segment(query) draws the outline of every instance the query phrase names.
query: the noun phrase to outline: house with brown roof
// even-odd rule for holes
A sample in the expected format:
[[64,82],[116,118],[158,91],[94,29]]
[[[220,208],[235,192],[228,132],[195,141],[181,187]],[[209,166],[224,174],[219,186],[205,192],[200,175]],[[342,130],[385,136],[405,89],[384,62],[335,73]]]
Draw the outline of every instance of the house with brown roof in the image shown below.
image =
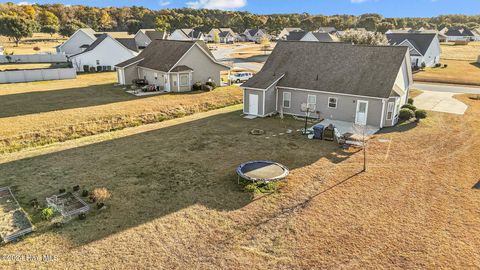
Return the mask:
[[283,41],[278,43],[260,72],[242,85],[244,96],[244,106],[243,110],[245,114],[263,117],[279,113],[300,116],[305,116],[305,108],[309,109],[310,117],[348,122],[381,128],[395,125],[398,121],[398,117],[401,106],[407,102],[409,89],[412,82],[412,76],[409,51],[407,47],[354,45],[342,43]]
[[124,85],[132,84],[133,80],[140,79],[146,80],[148,84],[153,85],[159,90],[170,92],[179,92],[190,91],[194,83],[198,82],[203,84],[210,81],[220,84],[220,72],[231,70],[229,67],[218,62],[203,41],[185,41],[163,40],[155,40],[137,56],[116,65],[118,80],[119,84]]

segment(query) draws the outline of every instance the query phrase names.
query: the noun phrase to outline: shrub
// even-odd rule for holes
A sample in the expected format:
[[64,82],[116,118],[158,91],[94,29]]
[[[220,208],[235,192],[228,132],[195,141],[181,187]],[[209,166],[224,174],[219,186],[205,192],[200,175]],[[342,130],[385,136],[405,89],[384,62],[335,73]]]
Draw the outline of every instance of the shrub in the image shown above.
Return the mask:
[[412,119],[414,116],[415,118],[415,112],[410,109],[406,108],[402,108],[400,111],[399,116],[400,119],[404,121],[406,121]]
[[411,105],[415,104],[414,103],[414,99],[412,98],[408,98],[408,99],[407,103]]
[[32,49],[35,51],[40,51],[40,47],[36,46]]
[[410,104],[406,104],[401,107],[402,109],[405,108],[412,110],[414,112],[416,111],[416,107],[414,105]]
[[422,62],[421,64],[421,68],[423,71],[426,67],[426,66],[425,62]]
[[434,65],[436,66],[434,67],[438,68],[442,66],[442,64],[440,63],[438,63]]
[[51,220],[53,218],[54,212],[52,208],[49,207],[47,208],[42,209],[41,214],[43,219],[46,220]]
[[208,86],[211,86],[213,90],[214,89],[217,88],[217,84],[213,81],[208,81],[210,82],[206,82],[207,87]]
[[95,201],[102,203],[109,199],[111,197],[111,193],[107,190],[109,189],[102,187],[104,188],[97,188],[93,190],[92,194],[95,199]]
[[83,68],[84,72],[89,72],[89,66],[87,65],[83,65]]
[[425,119],[427,116],[427,112],[424,110],[418,110],[416,111],[415,112],[415,118],[419,120],[421,119]]
[[203,85],[203,90],[209,92],[207,91],[212,91],[213,89],[213,87],[209,85]]
[[192,85],[192,89],[193,91],[197,91],[202,90],[202,84],[199,82],[197,82]]
[[91,72],[96,72],[96,68],[94,67],[90,67],[89,70]]
[[447,68],[448,66],[449,65],[445,64],[444,63],[443,68]]

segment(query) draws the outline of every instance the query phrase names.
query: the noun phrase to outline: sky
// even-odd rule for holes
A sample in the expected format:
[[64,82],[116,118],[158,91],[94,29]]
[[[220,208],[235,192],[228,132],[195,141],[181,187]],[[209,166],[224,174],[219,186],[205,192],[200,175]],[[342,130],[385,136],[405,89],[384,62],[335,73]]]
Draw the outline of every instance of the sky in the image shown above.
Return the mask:
[[360,15],[366,13],[378,13],[388,17],[431,17],[444,14],[453,14],[480,15],[480,0],[52,0],[37,0],[35,1],[23,2],[17,1],[18,4],[27,3],[36,3],[40,4],[51,3],[58,3],[74,5],[78,4],[101,7],[110,6],[130,6],[134,5],[147,7],[151,9],[158,10],[164,8],[179,8],[184,7],[247,11],[257,14],[290,13],[304,13],[328,15],[343,14]]

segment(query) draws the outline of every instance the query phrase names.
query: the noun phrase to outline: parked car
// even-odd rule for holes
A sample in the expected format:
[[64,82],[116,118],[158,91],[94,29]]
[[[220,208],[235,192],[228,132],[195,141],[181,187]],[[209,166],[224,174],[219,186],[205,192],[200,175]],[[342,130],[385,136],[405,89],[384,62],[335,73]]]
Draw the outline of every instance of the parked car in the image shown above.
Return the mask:
[[251,72],[237,72],[239,73],[231,74],[230,76],[230,80],[233,82],[238,83],[242,83],[247,81],[254,76],[253,75]]

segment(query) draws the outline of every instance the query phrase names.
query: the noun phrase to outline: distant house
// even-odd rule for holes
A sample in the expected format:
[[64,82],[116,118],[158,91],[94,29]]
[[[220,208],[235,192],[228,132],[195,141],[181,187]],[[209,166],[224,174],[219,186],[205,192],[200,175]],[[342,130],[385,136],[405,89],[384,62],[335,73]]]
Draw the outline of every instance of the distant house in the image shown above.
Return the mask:
[[191,40],[195,41],[196,40],[200,40],[204,41],[206,39],[205,38],[204,34],[200,31],[199,31],[192,29],[177,29],[170,35],[169,39],[172,40],[182,41],[183,40]]
[[255,42],[258,43],[260,42],[262,38],[266,38],[270,40],[270,37],[266,31],[262,29],[248,29],[243,33],[245,36],[247,41]]
[[318,28],[315,32],[324,32],[333,34],[333,33],[337,32],[337,29],[334,27],[322,27]]
[[368,125],[381,128],[395,125],[398,120],[398,116],[401,106],[407,102],[409,89],[412,82],[409,53],[408,49],[403,47],[354,45],[341,43],[305,42],[282,41],[278,43],[262,69],[259,73],[242,85],[244,92],[244,113],[262,117],[279,113],[292,115],[305,116],[303,109],[308,107],[311,111],[311,117],[345,121],[362,125]]
[[286,38],[287,41],[307,41],[326,42],[339,42],[339,38],[334,34],[331,34],[327,32],[310,32],[301,31],[297,32],[291,32]]
[[108,33],[110,37],[117,38],[130,38],[134,37],[126,32],[97,32],[90,28],[80,28],[62,44],[56,47],[57,53],[62,53],[68,56],[80,53],[90,46],[94,41],[104,33]]
[[90,28],[80,28],[62,44],[56,47],[57,52],[66,54],[66,56],[80,53],[87,47],[94,42],[98,38],[95,36],[96,32]]
[[3,55],[4,53],[4,47],[2,46],[0,46],[0,55]]
[[285,28],[281,31],[277,37],[277,40],[287,40],[287,36],[292,32],[302,32],[304,31],[300,28],[290,27],[292,28]]
[[230,28],[212,28],[205,37],[205,41],[210,42],[214,42],[215,35],[219,35],[219,42],[222,43],[231,43],[236,41],[236,33]]
[[204,83],[208,81],[213,81],[220,85],[220,72],[229,70],[229,67],[218,62],[216,60],[203,41],[184,41],[162,40],[155,40],[137,56],[116,65],[117,70],[118,82],[122,85],[131,84],[134,79],[143,79],[147,80],[148,84],[154,85],[160,90],[175,92],[191,91],[193,84],[197,82]]
[[447,37],[447,41],[473,41],[475,38],[473,32],[466,28],[460,28],[452,27],[443,32],[446,37]]
[[447,41],[447,37],[444,34],[447,29],[439,31],[438,30],[430,29],[426,29],[422,27],[418,29],[409,28],[395,29],[388,30],[385,34],[400,33],[412,33],[437,34],[438,38],[440,42],[445,42]]
[[340,40],[337,36],[336,34],[332,34],[327,32],[309,32],[299,41],[308,41],[327,42],[339,42]]
[[137,55],[138,51],[135,40],[132,38],[119,38],[115,39],[108,34],[102,34],[90,45],[87,46],[82,52],[69,56],[69,58],[77,72],[89,71],[92,67],[99,71],[109,71],[113,70],[115,65]]
[[424,62],[426,67],[432,67],[439,63],[440,63],[440,57],[442,52],[437,33],[391,33],[386,35],[388,40],[391,45],[396,46],[405,46],[409,47],[412,66],[421,67]]
[[157,31],[154,29],[141,29],[135,34],[134,38],[138,48],[143,49],[146,47],[154,40],[161,39],[159,40],[167,39],[169,35],[165,32],[161,31]]

